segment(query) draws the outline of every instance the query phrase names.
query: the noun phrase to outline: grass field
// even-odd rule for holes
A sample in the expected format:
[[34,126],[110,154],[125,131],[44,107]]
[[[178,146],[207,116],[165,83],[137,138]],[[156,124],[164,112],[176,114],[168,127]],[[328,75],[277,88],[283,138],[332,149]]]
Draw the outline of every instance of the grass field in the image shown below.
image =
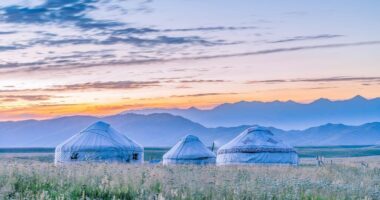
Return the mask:
[[[303,199],[307,200],[318,199],[380,199],[380,156],[351,157],[361,155],[373,155],[377,154],[377,148],[372,146],[346,147],[303,147],[297,148],[302,155],[300,167],[274,166],[163,166],[159,164],[130,165],[124,164],[92,164],[70,165],[57,167],[53,165],[53,155],[51,150],[44,150],[28,149],[28,151],[16,150],[9,151],[2,149],[0,155],[0,199],[203,199],[232,199]],[[146,155],[147,160],[159,159],[166,150],[158,148],[146,149]],[[316,166],[314,155],[325,155],[325,165],[321,167]]]
[[[297,152],[301,158],[312,158],[318,156],[322,156],[327,158],[346,157],[352,157],[373,156],[380,155],[380,146],[372,146],[369,145],[365,146],[330,146],[308,147],[296,147]],[[23,154],[27,154],[32,153],[42,155],[40,156],[35,156],[34,159],[41,161],[52,162],[54,158],[54,148],[0,148],[0,154],[12,154],[17,157],[21,159],[29,159],[28,156],[23,156]],[[157,161],[162,159],[163,154],[167,152],[170,148],[155,148],[149,147],[145,148],[144,157],[145,161]]]
[[[173,166],[151,165],[92,164],[72,165],[57,167],[51,163],[36,161],[32,159],[22,159],[2,156],[0,162],[0,199],[7,199],[232,199],[322,199],[380,199],[380,157],[344,158],[333,159],[334,162],[323,167],[307,164],[302,164],[298,167],[274,166]],[[363,161],[369,166],[362,166]]]

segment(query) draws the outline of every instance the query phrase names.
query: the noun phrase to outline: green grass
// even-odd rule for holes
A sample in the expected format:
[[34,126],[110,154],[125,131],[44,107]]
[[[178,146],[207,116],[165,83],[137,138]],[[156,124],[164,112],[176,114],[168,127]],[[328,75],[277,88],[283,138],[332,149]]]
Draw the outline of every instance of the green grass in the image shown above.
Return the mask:
[[38,148],[40,147],[35,148],[31,147],[32,148],[0,148],[0,153],[50,153],[54,152],[55,148]]
[[145,161],[158,160],[162,160],[162,156],[170,149],[168,148],[144,148],[144,159]]
[[[321,199],[380,199],[380,156],[365,157],[333,158],[326,159],[325,166],[317,167],[314,158],[302,157],[300,166],[296,167],[276,166],[167,166],[146,164],[142,165],[114,164],[76,164],[57,167],[52,164],[54,158],[52,152],[42,152],[22,153],[13,151],[9,153],[0,153],[0,199],[200,199],[205,200],[210,199],[272,199],[312,200]],[[344,155],[355,155],[359,152],[371,153],[370,150],[378,148],[371,146],[353,147],[301,147],[296,149],[303,155],[323,155],[327,154],[331,156]],[[160,159],[167,148],[147,148],[144,153],[147,160]]]
[[296,149],[300,156],[301,157],[314,157],[318,155],[330,158],[337,157],[356,157],[369,156],[373,156],[380,155],[380,147],[376,146],[335,146],[337,147],[331,146],[333,147],[297,147]]
[[343,161],[336,164],[321,167],[301,165],[300,167],[270,166],[178,166],[144,165],[98,164],[69,165],[57,167],[52,164],[32,160],[6,159],[0,160],[0,199],[7,199],[203,199],[224,199],[228,200],[239,199],[287,199],[291,200],[334,199],[380,199],[380,157],[365,160],[369,163],[368,169],[349,159]]
[[[362,145],[364,146],[327,146],[305,147],[295,147],[301,158],[310,158],[318,156],[322,156],[327,158],[346,157],[352,157],[373,156],[380,155],[380,147],[378,146]],[[9,154],[16,154],[13,156],[22,159],[31,159],[28,155],[29,153],[38,154],[32,157],[34,160],[44,162],[53,162],[54,158],[53,151],[54,153],[54,148],[0,148],[0,155]],[[163,155],[170,149],[168,148],[157,148],[149,147],[145,149],[144,156],[145,162],[161,160]],[[27,155],[22,155],[26,153]]]

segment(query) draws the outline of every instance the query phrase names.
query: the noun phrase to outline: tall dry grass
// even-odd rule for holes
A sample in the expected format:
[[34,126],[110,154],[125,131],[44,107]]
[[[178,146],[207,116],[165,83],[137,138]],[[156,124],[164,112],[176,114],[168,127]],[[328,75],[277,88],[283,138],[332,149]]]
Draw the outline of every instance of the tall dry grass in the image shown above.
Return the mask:
[[[297,167],[265,166],[177,166],[143,165],[97,164],[68,165],[59,167],[54,166],[53,164],[30,160],[15,160],[9,159],[0,161],[0,198],[5,199],[219,199],[344,199],[380,199],[380,169],[378,164],[380,159],[376,158],[376,162],[352,160],[341,160],[335,164],[328,164],[324,167],[317,167],[310,164]],[[360,162],[369,162],[369,166],[363,166]]]

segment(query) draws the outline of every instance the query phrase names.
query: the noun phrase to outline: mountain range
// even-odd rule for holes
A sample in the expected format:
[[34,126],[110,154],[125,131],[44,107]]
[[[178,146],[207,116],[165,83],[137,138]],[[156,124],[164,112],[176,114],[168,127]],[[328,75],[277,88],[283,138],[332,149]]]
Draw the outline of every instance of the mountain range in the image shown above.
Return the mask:
[[[0,122],[0,147],[54,147],[68,138],[84,129],[91,124],[97,121],[104,121],[109,123],[116,129],[141,144],[148,147],[168,147],[173,145],[182,137],[188,134],[193,134],[199,136],[202,141],[207,145],[211,146],[214,141],[217,146],[223,145],[252,124],[239,126],[209,128],[180,116],[164,113],[149,114],[147,115],[128,113],[104,117],[100,118],[91,116],[74,116],[45,120],[32,120],[8,122]],[[275,137],[289,144],[296,146],[352,145],[361,145],[380,144],[380,122],[363,124],[359,126],[349,126],[341,124],[327,124],[302,130],[291,130],[287,131],[271,127],[266,127],[274,133]]]
[[280,102],[282,101],[265,102],[253,101],[251,102],[243,101],[235,103],[227,103],[214,107],[216,108],[202,110],[194,107],[187,109],[149,109],[126,111],[125,113],[147,114],[158,113],[167,113],[180,116],[201,124],[207,127],[214,127],[225,126],[229,127],[238,126],[244,124],[259,124],[263,126],[271,126],[287,130],[294,129],[305,129],[309,127],[316,126],[323,124],[331,123],[359,125],[369,122],[380,121],[380,98],[368,99],[361,96],[356,96],[350,99],[334,101],[328,99],[322,98],[309,103],[299,103],[292,101]]

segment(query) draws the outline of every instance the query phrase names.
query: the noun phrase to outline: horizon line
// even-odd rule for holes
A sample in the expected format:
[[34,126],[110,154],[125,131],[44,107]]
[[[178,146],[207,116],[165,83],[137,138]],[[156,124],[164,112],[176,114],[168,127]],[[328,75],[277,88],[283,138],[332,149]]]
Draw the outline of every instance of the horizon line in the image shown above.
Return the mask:
[[[169,108],[161,107],[149,107],[141,109],[132,109],[112,114],[98,115],[79,114],[65,115],[58,116],[45,118],[41,119],[32,118],[28,119],[12,120],[0,120],[0,122],[10,122],[33,121],[42,121],[47,120],[58,119],[68,117],[74,117],[78,116],[87,117],[102,118],[112,116],[128,114],[141,114],[139,113],[133,113],[135,112],[147,110],[172,110],[170,109],[184,110],[195,109],[201,111],[209,111],[215,109],[220,106],[225,105],[231,105],[241,103],[264,103],[262,104],[271,103],[292,103],[305,105],[309,105],[315,103],[319,101],[338,102],[348,101],[356,99],[362,99],[366,101],[375,100],[380,98],[380,96],[372,98],[367,98],[361,95],[356,95],[352,97],[344,99],[334,99],[322,97],[312,100],[309,102],[303,102],[291,100],[291,99],[287,100],[283,100],[263,101],[255,100],[249,101],[243,100],[230,103],[224,103],[216,104],[209,108],[204,109],[194,106],[186,107],[182,108],[178,107],[167,107]],[[161,113],[149,113],[152,114],[163,114]],[[171,113],[166,113],[169,114]]]

